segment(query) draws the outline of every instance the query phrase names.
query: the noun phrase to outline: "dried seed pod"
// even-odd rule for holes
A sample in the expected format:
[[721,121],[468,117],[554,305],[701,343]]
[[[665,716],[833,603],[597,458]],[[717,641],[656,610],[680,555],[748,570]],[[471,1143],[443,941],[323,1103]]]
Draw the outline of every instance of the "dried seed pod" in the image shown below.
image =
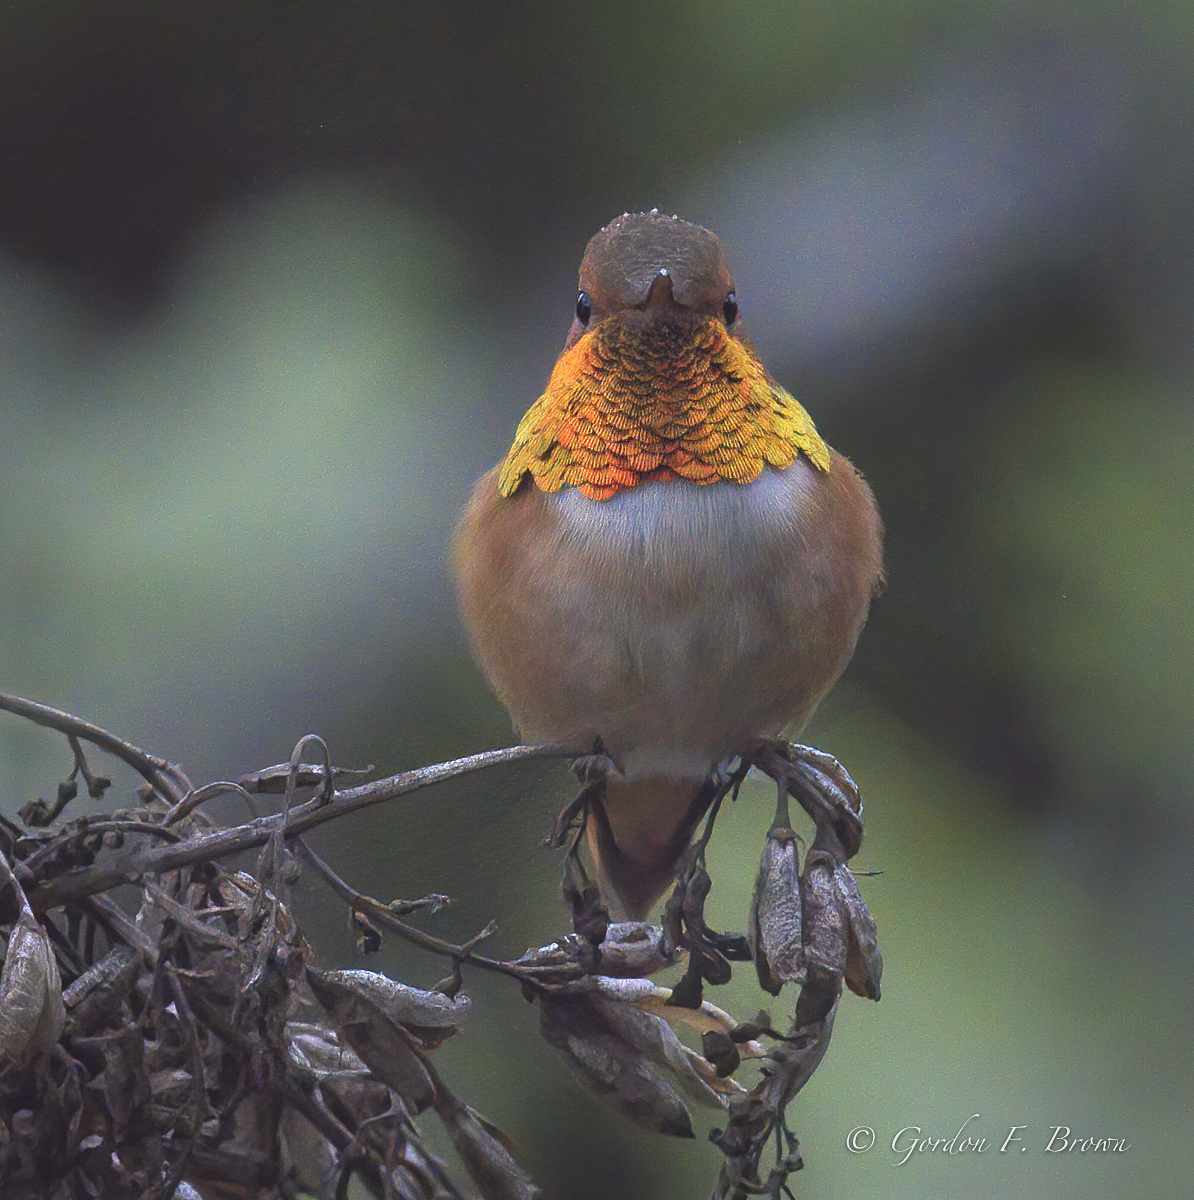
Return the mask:
[[361,970],[323,972],[320,977],[328,983],[345,987],[354,994],[374,1004],[391,1019],[414,1033],[425,1046],[434,1047],[459,1030],[471,1011],[472,1001],[463,991],[451,998],[441,992],[417,989],[398,982],[381,973]]
[[287,1054],[293,1063],[301,1069],[312,1073],[316,1078],[321,1080],[330,1076],[367,1072],[365,1065],[351,1049],[341,1044],[335,1032],[321,1026],[289,1021],[285,1029]]
[[64,1005],[70,1014],[72,1036],[90,1036],[117,1018],[141,971],[142,961],[137,951],[121,943],[81,975],[63,993]]
[[806,967],[805,981],[797,1004],[795,1019],[798,1026],[821,1021],[839,998],[847,956],[847,919],[833,883],[834,861],[830,856],[810,851],[801,880],[804,914],[805,959]]
[[847,917],[834,884],[834,865],[830,859],[810,853],[801,882],[804,911],[805,957],[808,967],[817,967],[840,977],[844,972],[847,955]]
[[667,959],[660,950],[661,930],[657,927],[641,922],[612,923],[607,930],[606,940],[601,945],[601,970],[608,975],[628,975],[648,974],[671,964],[672,960]]
[[[377,1002],[355,987],[307,968],[307,980],[315,997],[332,1018],[344,1039],[369,1068],[401,1097],[415,1114],[425,1110],[434,1099],[434,1085],[413,1045],[414,1037]],[[371,974],[339,971],[338,975]]]
[[687,1051],[671,1027],[666,1021],[635,1004],[594,995],[591,999],[596,1012],[605,1020],[610,1030],[652,1063],[668,1072],[689,1099],[706,1107],[721,1108],[725,1106],[725,1099],[707,1084],[695,1071]]
[[[599,959],[603,975],[632,977],[645,976],[676,963],[678,955],[676,951],[667,952],[663,946],[661,928],[641,922],[610,923],[604,942],[599,946]],[[543,983],[562,983],[574,977],[576,964],[592,953],[587,945],[581,946],[583,939],[573,933],[551,944],[528,950],[518,961],[518,966],[534,970]],[[556,969],[560,973],[558,979],[552,976]]]
[[[644,978],[618,978],[592,975],[584,981],[584,991],[606,1001],[630,1005],[665,1022],[673,1030],[681,1027],[693,1030],[702,1035],[711,1032],[730,1035],[739,1029],[738,1023],[728,1013],[705,1000],[697,1009],[673,1005],[673,989],[663,988]],[[720,1075],[705,1057],[681,1043],[680,1048],[688,1066],[706,1086],[720,1097],[719,1104],[723,1104],[746,1091],[734,1079]],[[766,1058],[767,1052],[750,1034],[737,1039],[741,1056],[748,1058]],[[706,1102],[703,1094],[692,1096],[700,1102]],[[687,1072],[679,1072],[681,1078],[687,1078]]]
[[60,978],[54,953],[47,934],[35,917],[23,894],[19,891],[21,912],[9,935],[0,981],[0,1075],[22,1070],[56,1043],[63,1029],[65,1015]]
[[538,997],[541,1011],[541,1031],[545,1039],[560,1051],[583,1087],[598,1099],[645,1128],[675,1136],[690,1138],[695,1137],[690,1115],[676,1091],[654,1071],[642,1052],[611,1030],[588,996],[542,994]]
[[848,940],[844,977],[847,986],[857,994],[876,1001],[880,999],[883,961],[879,948],[876,925],[859,891],[854,875],[845,864],[840,864],[834,872],[834,887],[846,915]]
[[648,978],[636,977],[618,977],[602,975],[592,975],[584,978],[575,990],[579,992],[596,995],[610,1001],[630,1003],[662,1014],[671,998],[671,989],[661,987]]
[[800,882],[797,837],[791,830],[776,826],[769,832],[761,858],[751,908],[748,937],[760,985],[773,995],[777,995],[786,981],[803,979],[804,936],[802,922],[802,899]]
[[737,1069],[741,1062],[741,1053],[729,1035],[719,1030],[708,1030],[702,1036],[702,1053],[705,1059],[713,1065],[720,1077],[728,1077]]
[[[710,1091],[716,1095],[718,1108],[746,1092],[735,1079],[723,1076],[698,1052],[671,1039],[670,1032],[682,1027],[704,1034],[710,1030],[728,1034],[739,1026],[728,1013],[705,1000],[697,1009],[673,1005],[674,989],[662,988],[645,978],[622,978],[590,976],[580,984],[561,989],[557,994],[581,994],[593,997],[602,1017],[612,1012],[605,1005],[616,1004],[623,1010],[630,1006],[642,1013],[665,1022],[669,1032],[649,1034],[652,1040],[665,1047],[665,1054],[652,1059],[673,1075],[693,1099],[710,1107],[715,1103]],[[768,1053],[757,1041],[746,1041],[740,1048],[741,1057],[762,1058]],[[631,1042],[643,1035],[641,1030],[636,1034],[623,1031]]]
[[486,1200],[534,1200],[543,1194],[521,1169],[510,1153],[503,1134],[473,1109],[443,1089],[437,1097],[436,1111],[443,1122],[463,1163]]

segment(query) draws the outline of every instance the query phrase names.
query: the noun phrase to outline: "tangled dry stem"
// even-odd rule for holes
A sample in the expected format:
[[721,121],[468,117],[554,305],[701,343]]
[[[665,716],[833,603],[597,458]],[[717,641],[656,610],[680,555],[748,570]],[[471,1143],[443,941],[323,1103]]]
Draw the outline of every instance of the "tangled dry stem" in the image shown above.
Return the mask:
[[[429,1055],[468,1015],[461,968],[489,970],[515,979],[540,1010],[542,1032],[589,1090],[626,1116],[661,1132],[693,1136],[686,1100],[721,1110],[729,1121],[712,1135],[725,1157],[714,1200],[783,1194],[801,1159],[784,1112],[825,1054],[844,977],[854,987],[846,959],[861,902],[834,900],[831,885],[861,841],[860,807],[852,781],[829,756],[779,743],[762,743],[721,775],[703,836],[694,843],[662,926],[609,924],[565,831],[584,818],[584,797],[602,782],[590,769],[554,840],[566,842],[575,933],[509,962],[479,952],[492,926],[462,945],[448,942],[402,918],[436,911],[443,895],[385,904],[358,891],[306,845],[301,835],[318,825],[464,774],[531,759],[574,756],[569,746],[521,746],[477,755],[342,789],[322,738],[302,738],[286,764],[196,788],[181,769],[76,716],[0,694],[0,708],[65,735],[75,764],[53,804],[26,805],[21,826],[0,818],[0,927],[6,939],[0,1017],[0,1192],[13,1200],[298,1194],[341,1197],[355,1177],[374,1195],[424,1200],[468,1195],[424,1140],[417,1120],[431,1112],[442,1122],[482,1200],[537,1196],[497,1131],[444,1083]],[[716,933],[704,923],[705,849],[718,805],[755,764],[778,781],[781,801],[763,858],[788,855],[786,797],[796,796],[819,831],[802,873],[789,873],[790,886],[756,891],[753,937]],[[367,952],[388,933],[450,961],[452,974],[429,993],[366,971],[316,973],[287,896],[303,862],[347,904]],[[703,988],[729,979],[732,961],[752,959],[769,991],[791,982],[802,988],[791,1029],[781,1035],[766,1016],[741,1025],[703,998]],[[113,785],[91,767],[87,745],[129,766],[143,781],[137,802],[123,811],[60,821],[82,782],[97,801]],[[225,793],[282,796],[280,811],[231,828],[216,828],[201,805]],[[744,1057],[762,1060],[761,1077],[749,1090],[732,1077]],[[258,847],[254,872],[226,870],[220,861]],[[676,988],[659,988],[649,977],[688,958]],[[124,884],[140,893],[135,915],[107,893]],[[878,995],[877,947],[863,974],[863,993]],[[674,1027],[703,1034],[701,1053],[678,1040]],[[817,887],[830,898],[817,918]]]

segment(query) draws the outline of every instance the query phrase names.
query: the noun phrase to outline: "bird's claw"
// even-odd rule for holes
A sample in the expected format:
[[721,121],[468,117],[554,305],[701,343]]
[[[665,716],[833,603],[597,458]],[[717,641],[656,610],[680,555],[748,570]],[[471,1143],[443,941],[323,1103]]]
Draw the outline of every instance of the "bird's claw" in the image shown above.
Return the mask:
[[831,856],[836,862],[845,863],[858,852],[863,839],[862,804],[860,790],[849,774],[834,757],[813,747],[772,740],[759,743],[750,754],[750,763],[774,780],[801,804],[818,830],[813,847]]
[[576,758],[572,764],[572,770],[582,784],[603,783],[610,774],[622,774],[622,766],[607,750],[601,738],[596,738],[592,753]]
[[833,788],[838,799],[860,817],[862,813],[862,803],[860,789],[846,769],[834,756],[808,745],[790,743],[787,749],[792,762],[800,763],[820,777],[824,785]]

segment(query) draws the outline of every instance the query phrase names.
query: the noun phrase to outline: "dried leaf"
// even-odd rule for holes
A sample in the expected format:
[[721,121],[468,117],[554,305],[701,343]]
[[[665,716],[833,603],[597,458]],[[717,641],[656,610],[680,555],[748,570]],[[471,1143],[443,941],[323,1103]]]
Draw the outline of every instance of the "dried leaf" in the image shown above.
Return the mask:
[[402,1139],[396,1155],[391,1151],[390,1160],[392,1167],[387,1176],[387,1198],[391,1197],[395,1200],[466,1200],[448,1177],[444,1165],[437,1157],[429,1153],[414,1137],[407,1136]]
[[192,1089],[193,1081],[191,1074],[182,1068],[174,1068],[155,1072],[149,1076],[148,1081],[150,1096],[155,1103],[177,1109],[188,1099]]
[[159,886],[147,880],[144,886],[146,902],[156,906],[195,940],[197,949],[223,949],[233,951],[238,949],[238,940],[219,927],[202,919],[194,910],[170,897]]
[[0,979],[0,1076],[23,1069],[57,1042],[65,1022],[60,978],[54,953],[48,937],[21,893],[21,912],[10,932]]
[[137,1111],[150,1097],[150,1084],[144,1065],[145,1043],[144,1033],[136,1027],[129,1027],[100,1039],[104,1060],[103,1087],[106,1104],[117,1130],[123,1130],[129,1125]]
[[338,1161],[335,1148],[305,1117],[287,1104],[280,1115],[278,1130],[280,1155],[283,1167],[292,1177],[295,1185],[304,1192],[315,1196],[328,1194],[328,1183],[335,1177]]
[[713,1065],[719,1076],[728,1078],[741,1064],[741,1054],[737,1046],[726,1033],[719,1030],[709,1030],[702,1037],[702,1053],[704,1058]]
[[563,887],[564,897],[570,908],[574,931],[593,946],[599,946],[606,938],[610,922],[610,913],[597,884],[591,880],[580,884],[570,878],[566,878]]

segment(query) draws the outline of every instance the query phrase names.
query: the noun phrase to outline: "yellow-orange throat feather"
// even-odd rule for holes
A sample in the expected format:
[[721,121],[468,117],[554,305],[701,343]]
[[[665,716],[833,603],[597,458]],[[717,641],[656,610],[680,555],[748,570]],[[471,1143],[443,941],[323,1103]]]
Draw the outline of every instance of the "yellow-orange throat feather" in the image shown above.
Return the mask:
[[829,470],[829,451],[801,404],[771,379],[749,345],[731,336],[719,320],[681,315],[669,321],[642,322],[616,317],[601,322],[559,357],[545,392],[524,415],[499,475],[500,495],[511,496],[529,473],[542,492],[571,487],[598,501],[647,481],[681,479],[704,485],[718,481],[745,483],[757,477],[765,466],[784,469],[803,453],[819,471]]

